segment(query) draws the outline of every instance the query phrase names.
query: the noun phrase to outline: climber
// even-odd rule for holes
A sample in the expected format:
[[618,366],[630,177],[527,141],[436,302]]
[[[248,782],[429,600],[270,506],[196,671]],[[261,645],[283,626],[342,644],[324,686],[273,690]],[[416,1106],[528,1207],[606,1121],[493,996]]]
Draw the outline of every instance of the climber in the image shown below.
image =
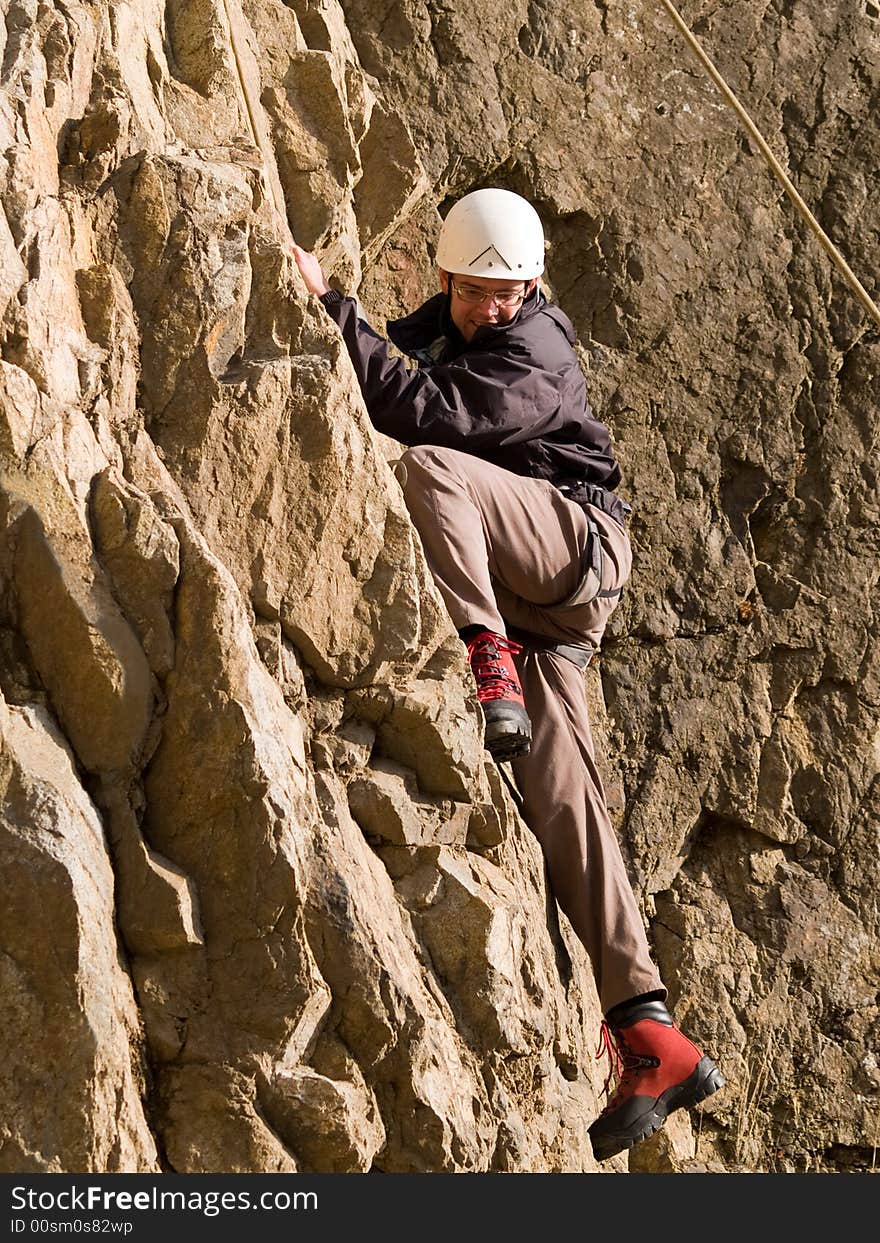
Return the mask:
[[583,676],[631,570],[631,551],[625,523],[630,508],[616,492],[621,478],[607,427],[592,416],[570,319],[540,291],[546,245],[540,217],[528,201],[505,189],[485,188],[455,202],[442,224],[437,250],[440,291],[411,315],[388,324],[389,340],[418,365],[391,355],[387,341],[370,327],[357,301],[331,288],[316,257],[293,244],[294,257],[306,286],[339,327],[375,428],[409,447],[396,467],[405,500],[447,610],[466,647],[485,726],[485,746],[497,762],[511,761],[524,818],[543,848],[551,890],[589,954],[603,1015],[600,1050],[608,1053],[619,1083],[589,1132],[595,1157],[603,1161],[655,1132],[673,1109],[693,1105],[724,1085],[718,1067],[675,1027],[615,835],[596,763]]

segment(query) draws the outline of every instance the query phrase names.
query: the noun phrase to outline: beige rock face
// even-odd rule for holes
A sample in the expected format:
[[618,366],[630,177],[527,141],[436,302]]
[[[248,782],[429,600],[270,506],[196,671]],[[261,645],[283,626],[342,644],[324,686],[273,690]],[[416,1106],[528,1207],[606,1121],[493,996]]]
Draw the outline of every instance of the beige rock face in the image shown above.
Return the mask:
[[2,943],[0,1005],[4,1050],[0,1081],[5,1108],[1,1131],[4,1170],[58,1172],[98,1167],[110,1172],[158,1170],[156,1147],[143,1107],[145,1069],[139,1016],[129,973],[120,953],[114,919],[114,879],[100,818],[81,785],[70,751],[44,708],[11,706],[0,704],[0,767],[3,903],[0,924]]
[[[434,291],[433,243],[448,201],[479,184],[507,185],[537,202],[548,230],[547,285],[573,318],[597,414],[611,426],[632,505],[635,572],[587,682],[610,802],[676,1016],[721,1062],[728,1088],[608,1170],[870,1170],[877,1142],[880,645],[878,641],[877,335],[661,11],[534,3],[377,6],[364,0],[87,0],[77,5],[6,0],[0,3],[0,873],[0,1169],[7,1171],[595,1171],[585,1130],[600,1107],[604,1071],[591,1060],[600,1016],[586,956],[547,895],[541,854],[484,751],[464,653],[432,583],[391,467],[401,447],[372,431],[339,336],[292,266],[289,237],[313,249],[378,326]],[[880,262],[880,221],[871,179],[878,162],[876,13],[813,3],[702,15],[699,35],[867,287]]]

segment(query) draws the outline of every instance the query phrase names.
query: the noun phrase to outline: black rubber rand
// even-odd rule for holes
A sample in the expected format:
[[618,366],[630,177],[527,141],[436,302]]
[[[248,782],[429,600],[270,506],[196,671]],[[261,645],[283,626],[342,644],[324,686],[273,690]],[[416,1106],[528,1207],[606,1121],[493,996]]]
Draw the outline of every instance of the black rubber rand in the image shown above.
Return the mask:
[[635,1096],[610,1114],[601,1115],[589,1129],[594,1155],[597,1160],[604,1160],[651,1136],[664,1124],[668,1116],[678,1108],[694,1106],[724,1086],[724,1078],[711,1058],[703,1056],[690,1076],[681,1083],[670,1087],[656,1099],[645,1096]]
[[485,721],[484,745],[494,759],[503,761],[520,757],[529,753],[531,740],[531,725],[528,715],[522,706],[509,700],[497,700],[480,703]]

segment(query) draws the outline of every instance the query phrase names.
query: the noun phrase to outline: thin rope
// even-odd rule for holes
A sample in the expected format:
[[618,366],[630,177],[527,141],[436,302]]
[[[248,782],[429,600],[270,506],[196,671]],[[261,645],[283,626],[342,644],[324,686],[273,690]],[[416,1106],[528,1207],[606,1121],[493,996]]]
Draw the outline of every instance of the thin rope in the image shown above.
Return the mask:
[[260,137],[256,119],[256,106],[247,83],[243,68],[237,40],[236,30],[231,17],[228,0],[223,0],[223,5],[229,30],[230,43],[241,93],[244,101],[246,117],[252,140],[262,159],[261,176],[269,192],[269,196],[285,228],[290,232],[289,223],[285,206],[279,202],[274,181],[268,171],[270,167],[268,156]]
[[864,308],[880,327],[880,310],[858,279],[839,250],[823,230],[789,178],[745,109],[704,50],[670,0],[660,0],[663,5],[690,46],[730,105],[734,110],[763,154],[771,169],[820,243],[835,263]]
[[496,766],[506,785],[519,812],[520,816],[524,818],[524,804],[520,793],[504,766],[499,762]]

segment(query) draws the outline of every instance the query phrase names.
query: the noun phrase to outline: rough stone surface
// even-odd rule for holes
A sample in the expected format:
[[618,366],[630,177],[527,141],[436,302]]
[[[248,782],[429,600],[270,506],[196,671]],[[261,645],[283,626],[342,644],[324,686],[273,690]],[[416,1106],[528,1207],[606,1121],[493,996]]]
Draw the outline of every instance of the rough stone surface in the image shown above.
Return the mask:
[[4,1046],[0,1085],[5,1106],[0,1131],[4,1171],[58,1173],[98,1167],[109,1172],[159,1170],[156,1144],[144,1111],[145,1077],[142,1034],[130,976],[119,948],[115,925],[114,879],[100,818],[79,781],[73,757],[46,710],[36,706],[18,707],[0,703],[0,799],[0,865],[4,896],[0,925],[2,940],[0,1006]]
[[[0,866],[4,903],[0,918],[0,1169],[7,1171],[595,1171],[585,1130],[601,1105],[602,1070],[591,1059],[600,1014],[585,954],[548,897],[540,852],[484,752],[464,654],[428,573],[391,467],[401,448],[370,428],[339,336],[294,271],[289,237],[311,247],[378,326],[433,291],[436,230],[452,198],[486,183],[515,189],[537,202],[548,232],[547,285],[573,318],[595,408],[612,429],[633,511],[634,575],[587,681],[612,812],[677,1018],[721,1061],[728,1088],[607,1168],[610,1172],[857,1171],[873,1169],[878,1141],[880,678],[877,434],[878,333],[662,10],[639,5],[341,0],[0,0]],[[880,252],[879,18],[874,4],[742,0],[721,10],[693,1],[681,9],[829,234],[875,298]]]

